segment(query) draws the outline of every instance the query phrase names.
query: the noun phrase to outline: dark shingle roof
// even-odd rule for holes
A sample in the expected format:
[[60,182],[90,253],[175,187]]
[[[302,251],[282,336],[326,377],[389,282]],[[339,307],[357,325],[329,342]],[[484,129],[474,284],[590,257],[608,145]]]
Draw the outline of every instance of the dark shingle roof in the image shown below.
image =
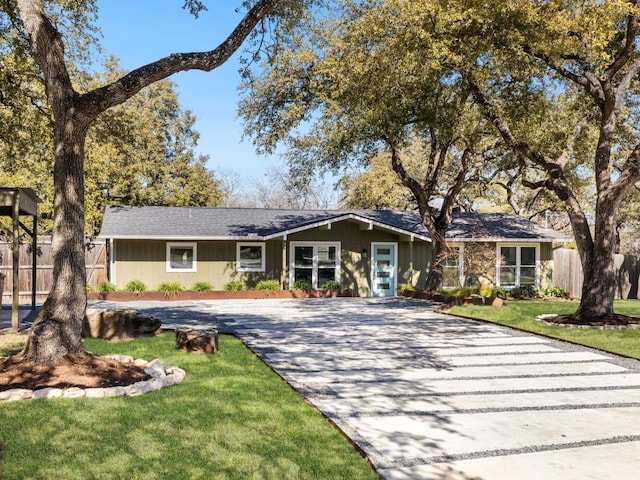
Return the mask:
[[[373,224],[381,228],[386,228],[428,240],[429,235],[416,211],[366,210],[291,210],[236,208],[176,207],[147,207],[109,206],[105,212],[100,237],[109,238],[207,239],[246,239],[251,238],[266,239],[287,232],[299,231],[326,223],[346,219]],[[541,227],[534,223],[514,215],[500,214],[456,213],[447,237],[453,240],[505,239],[534,240],[567,240],[561,234]]]

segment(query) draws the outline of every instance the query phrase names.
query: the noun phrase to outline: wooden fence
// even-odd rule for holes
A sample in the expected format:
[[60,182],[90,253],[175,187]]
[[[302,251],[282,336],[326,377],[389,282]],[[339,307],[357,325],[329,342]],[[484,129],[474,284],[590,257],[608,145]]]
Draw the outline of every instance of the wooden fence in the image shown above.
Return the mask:
[[[583,280],[583,273],[579,255],[577,250],[565,249],[556,249],[554,252],[554,261],[553,280],[554,286],[560,287],[565,291],[569,293],[571,297],[578,298],[581,296]],[[636,257],[627,255],[615,255],[615,266],[617,274],[618,283],[617,287],[616,298],[629,299],[638,299],[638,291],[640,275],[640,259]]]
[[[85,243],[85,257],[87,277],[87,283],[95,287],[98,283],[107,279],[107,256],[106,245],[104,241],[88,239]],[[41,303],[45,300],[52,285],[52,272],[51,237],[38,237],[37,268],[36,288],[37,302]],[[32,288],[32,249],[30,243],[20,243],[19,293],[19,300],[21,304],[30,304]],[[0,273],[5,275],[4,281],[2,305],[11,304],[12,290],[12,242],[2,241],[0,245]]]

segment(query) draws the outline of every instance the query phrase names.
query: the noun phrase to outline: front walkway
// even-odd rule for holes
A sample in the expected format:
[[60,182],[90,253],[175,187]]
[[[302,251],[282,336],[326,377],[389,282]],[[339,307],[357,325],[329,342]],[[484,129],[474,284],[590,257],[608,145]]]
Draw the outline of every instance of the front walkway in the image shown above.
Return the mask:
[[321,411],[360,447],[384,479],[488,479],[563,479],[636,479],[640,470],[640,362],[622,358],[489,324],[436,314],[427,302],[404,299],[383,300],[351,298],[345,299],[127,303],[120,306],[144,310],[161,318],[167,324],[216,325],[223,330],[234,331],[253,351]]

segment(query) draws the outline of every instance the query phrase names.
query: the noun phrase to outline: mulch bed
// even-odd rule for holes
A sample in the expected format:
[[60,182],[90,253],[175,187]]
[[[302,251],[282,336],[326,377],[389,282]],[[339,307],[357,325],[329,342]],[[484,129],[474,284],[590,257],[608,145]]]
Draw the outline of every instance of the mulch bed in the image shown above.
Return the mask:
[[0,359],[0,391],[4,391],[17,388],[35,390],[48,387],[61,388],[79,387],[84,388],[104,388],[118,386],[125,386],[152,378],[144,371],[144,367],[133,364],[126,364],[111,358],[86,353],[78,355],[67,355],[57,364],[52,366],[34,363],[24,360],[20,354]]
[[640,325],[640,318],[618,314],[614,314],[596,317],[583,318],[575,315],[570,315],[565,314],[544,318],[545,322],[560,325],[572,325],[598,327],[614,326],[623,327],[625,326]]

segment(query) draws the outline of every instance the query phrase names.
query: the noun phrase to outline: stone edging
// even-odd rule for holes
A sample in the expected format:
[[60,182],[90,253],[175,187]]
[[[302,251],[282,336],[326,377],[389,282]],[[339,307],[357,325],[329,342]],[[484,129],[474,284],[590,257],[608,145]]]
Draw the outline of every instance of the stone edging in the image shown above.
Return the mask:
[[588,329],[611,330],[631,330],[640,329],[640,324],[614,325],[587,325],[564,323],[556,323],[547,321],[546,318],[551,318],[557,316],[557,314],[542,314],[534,317],[534,319],[544,324],[551,326],[568,328],[577,329]]
[[64,389],[50,387],[36,390],[24,389],[13,389],[0,392],[0,402],[7,402],[32,399],[59,398],[101,398],[123,396],[133,397],[159,390],[182,382],[186,374],[184,370],[174,366],[170,366],[158,359],[148,361],[123,355],[109,355],[105,357],[117,360],[123,363],[132,363],[145,367],[145,372],[153,378],[126,386],[119,386],[103,388],[86,388],[72,387]]

